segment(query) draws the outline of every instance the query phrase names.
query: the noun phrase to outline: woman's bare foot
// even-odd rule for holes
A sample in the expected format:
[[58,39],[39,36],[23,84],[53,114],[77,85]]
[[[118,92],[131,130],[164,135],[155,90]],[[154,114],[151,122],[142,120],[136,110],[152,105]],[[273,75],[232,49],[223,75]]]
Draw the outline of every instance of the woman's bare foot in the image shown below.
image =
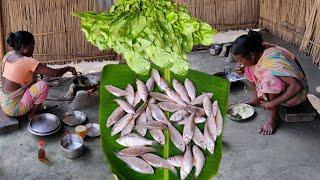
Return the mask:
[[248,99],[241,101],[241,103],[250,104],[248,105],[256,106],[260,106],[260,99],[258,98],[254,98],[252,99]]
[[277,121],[275,120],[269,119],[271,120],[269,120],[257,131],[263,135],[270,135],[274,133],[276,131],[277,127]]

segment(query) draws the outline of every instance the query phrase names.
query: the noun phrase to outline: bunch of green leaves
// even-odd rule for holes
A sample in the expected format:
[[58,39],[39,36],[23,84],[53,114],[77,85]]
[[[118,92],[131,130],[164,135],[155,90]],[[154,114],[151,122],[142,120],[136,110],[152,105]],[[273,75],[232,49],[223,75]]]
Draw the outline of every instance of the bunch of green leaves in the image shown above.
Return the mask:
[[142,75],[146,75],[149,71],[151,62],[161,68],[168,68],[174,73],[180,75],[185,75],[188,70],[187,53],[191,51],[194,45],[210,45],[213,40],[213,36],[216,32],[209,24],[200,21],[192,17],[185,6],[181,6],[168,0],[120,0],[110,8],[110,12],[95,13],[91,12],[73,13],[73,15],[80,17],[81,21],[82,29],[88,41],[99,48],[101,50],[112,49],[119,54],[123,54],[129,67],[135,72]]

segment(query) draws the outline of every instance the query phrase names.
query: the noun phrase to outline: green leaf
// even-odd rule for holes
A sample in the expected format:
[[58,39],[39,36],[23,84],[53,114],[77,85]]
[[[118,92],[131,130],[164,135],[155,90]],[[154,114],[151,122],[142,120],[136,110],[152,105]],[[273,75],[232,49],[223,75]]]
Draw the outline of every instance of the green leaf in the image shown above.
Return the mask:
[[189,66],[188,62],[184,59],[179,57],[180,56],[175,55],[176,58],[175,59],[173,64],[170,68],[170,70],[174,73],[178,75],[182,75],[182,76],[187,74]]
[[149,71],[150,67],[150,62],[138,53],[136,53],[133,51],[126,51],[124,54],[124,56],[126,60],[129,67],[135,72],[142,75],[147,75]]
[[[137,77],[146,82],[149,76],[138,76],[126,65],[108,65],[103,68],[100,89],[100,102],[99,117],[101,136],[102,149],[107,158],[108,168],[121,180],[160,180],[164,179],[177,180],[181,178],[170,172],[167,176],[162,168],[157,168],[154,175],[148,175],[140,174],[132,170],[122,161],[115,157],[114,153],[123,149],[125,149],[115,141],[119,136],[111,136],[111,129],[106,127],[106,121],[109,116],[118,106],[113,100],[116,98],[105,90],[105,85],[113,85],[120,88],[125,89],[128,83],[135,84]],[[194,82],[197,89],[197,94],[199,95],[203,92],[210,92],[214,94],[213,99],[217,100],[219,103],[223,117],[225,117],[229,91],[229,84],[227,81],[217,77],[202,73],[197,71],[189,70],[186,76],[171,75],[171,79],[176,79],[182,83],[185,77]],[[205,166],[197,180],[205,180],[212,179],[217,174],[222,154],[222,135],[217,138],[215,152],[213,156],[207,152],[203,152],[206,158]],[[169,156],[181,154],[170,141],[169,146]],[[156,146],[157,154],[163,157],[164,153],[163,146]],[[192,179],[194,172],[194,168],[193,170],[187,179]],[[199,128],[203,131],[203,126]],[[180,132],[183,129],[179,128]],[[147,137],[150,138],[150,137],[147,133]]]
[[166,19],[172,24],[176,22],[178,20],[178,16],[177,13],[173,12],[171,12],[166,15]]

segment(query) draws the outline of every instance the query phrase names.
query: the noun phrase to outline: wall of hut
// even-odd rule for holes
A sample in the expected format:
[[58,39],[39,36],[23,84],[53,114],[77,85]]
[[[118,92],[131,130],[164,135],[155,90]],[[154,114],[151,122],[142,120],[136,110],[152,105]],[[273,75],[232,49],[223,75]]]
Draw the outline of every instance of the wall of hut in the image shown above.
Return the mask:
[[[92,11],[98,12],[107,9],[112,0],[0,0],[0,36],[1,40],[0,47],[0,55],[8,51],[5,39],[9,32],[14,32],[20,30],[26,30],[31,32],[35,35],[36,45],[34,57],[43,62],[48,63],[64,63],[72,61],[106,59],[114,59],[116,56],[110,51],[101,51],[87,42],[83,34],[80,30],[80,23],[78,18],[70,16],[71,12]],[[259,0],[174,0],[177,2],[188,6],[192,15],[200,19],[209,23],[214,27],[221,30],[257,27],[259,20]]]
[[313,58],[315,64],[320,65],[320,0],[261,0],[260,9],[260,26],[269,30],[273,34],[280,37],[285,40],[294,43],[299,46],[300,46],[300,50],[305,52],[305,53]]

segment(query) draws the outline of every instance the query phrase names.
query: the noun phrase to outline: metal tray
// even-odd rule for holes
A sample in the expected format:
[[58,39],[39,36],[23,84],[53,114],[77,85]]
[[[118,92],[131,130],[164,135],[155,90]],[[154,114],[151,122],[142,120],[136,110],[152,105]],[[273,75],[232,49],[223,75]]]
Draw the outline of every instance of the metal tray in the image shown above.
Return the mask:
[[60,123],[59,126],[54,130],[50,132],[46,133],[38,133],[34,131],[29,127],[31,126],[28,126],[28,131],[32,134],[39,136],[47,136],[58,132],[61,128],[62,127]]
[[60,124],[60,120],[59,119],[56,115],[48,113],[45,113],[34,116],[30,121],[29,124],[30,129],[34,132],[43,134],[52,132],[53,131],[57,129]]
[[236,104],[230,105],[228,106],[227,115],[228,113],[228,118],[235,121],[240,121],[248,119],[253,116],[255,112],[253,107],[250,105],[243,103],[238,103],[240,104]]
[[63,120],[62,121],[66,124],[70,126],[75,126],[81,124],[86,121],[86,117],[85,113],[84,113],[80,111],[75,111],[71,112],[68,112],[63,116]]
[[90,137],[95,137],[100,136],[100,129],[99,124],[95,123],[89,123],[85,125],[87,129],[87,135]]

